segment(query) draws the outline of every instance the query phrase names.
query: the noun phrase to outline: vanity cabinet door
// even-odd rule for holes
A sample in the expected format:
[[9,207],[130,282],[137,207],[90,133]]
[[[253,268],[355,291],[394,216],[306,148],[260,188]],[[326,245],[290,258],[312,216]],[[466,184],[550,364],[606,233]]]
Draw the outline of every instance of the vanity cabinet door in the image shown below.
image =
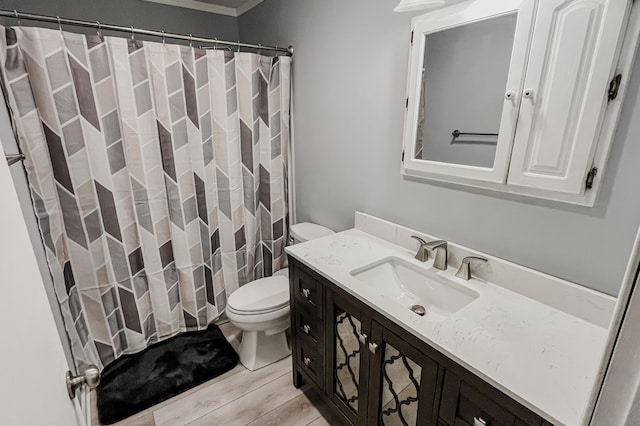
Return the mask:
[[326,321],[325,325],[326,337],[326,383],[325,387],[328,397],[353,425],[366,425],[368,374],[368,358],[366,350],[369,332],[368,328],[370,321],[362,310],[363,305],[352,299],[327,290],[326,295]]
[[370,391],[368,419],[367,424],[384,426],[399,425],[407,426],[424,425],[435,425],[437,421],[437,413],[434,408],[438,377],[438,364],[407,342],[407,338],[400,337],[374,321],[372,327],[372,335],[366,349],[369,353],[370,359],[370,380],[369,387]]
[[631,2],[627,0],[539,0],[516,132],[508,178],[508,183],[512,185],[578,195],[585,192],[587,175],[591,170],[606,106],[609,85],[615,74],[615,63],[621,42],[623,25]]

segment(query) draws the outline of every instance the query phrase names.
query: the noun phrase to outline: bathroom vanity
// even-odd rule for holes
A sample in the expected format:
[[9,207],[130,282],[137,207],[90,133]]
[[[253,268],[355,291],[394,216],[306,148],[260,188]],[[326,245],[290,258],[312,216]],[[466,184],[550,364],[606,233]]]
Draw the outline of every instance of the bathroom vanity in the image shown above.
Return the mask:
[[[362,227],[288,248],[290,261],[291,319],[294,385],[298,387],[305,383],[311,384],[349,425],[519,425],[582,424],[606,339],[607,316],[613,308],[613,299],[491,257],[487,265],[472,270],[472,278],[468,281],[455,277],[457,266],[469,250],[450,244],[449,266],[445,272],[434,269],[432,259],[423,263],[415,260],[410,231],[379,222],[377,228],[380,238],[363,231]],[[503,277],[521,282],[510,289],[477,277]],[[525,284],[538,286],[539,295],[517,293],[514,289]],[[427,313],[423,317],[410,308],[417,303],[423,305]],[[572,309],[563,309],[562,298],[575,300]],[[360,215],[356,225],[376,219]],[[555,301],[556,306],[541,302],[545,297]],[[395,243],[407,240],[404,247]]]

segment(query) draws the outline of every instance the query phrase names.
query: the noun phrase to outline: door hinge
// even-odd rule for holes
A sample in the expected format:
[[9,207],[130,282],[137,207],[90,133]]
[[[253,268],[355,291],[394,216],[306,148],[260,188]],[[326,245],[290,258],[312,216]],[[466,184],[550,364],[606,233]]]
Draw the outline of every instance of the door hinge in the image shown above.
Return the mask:
[[586,189],[592,189],[593,187],[594,182],[595,178],[597,175],[598,169],[597,167],[593,167],[589,172],[587,175],[586,180]]
[[621,86],[622,74],[617,74],[614,78],[610,83],[608,93],[608,100],[611,101],[616,99],[617,98],[620,87]]
[[404,149],[402,152],[402,157],[401,162],[404,163],[405,153]]
[[414,37],[414,31],[411,32],[410,44],[413,45]]
[[409,103],[409,99],[407,96],[406,101],[405,107],[407,111],[408,109]]

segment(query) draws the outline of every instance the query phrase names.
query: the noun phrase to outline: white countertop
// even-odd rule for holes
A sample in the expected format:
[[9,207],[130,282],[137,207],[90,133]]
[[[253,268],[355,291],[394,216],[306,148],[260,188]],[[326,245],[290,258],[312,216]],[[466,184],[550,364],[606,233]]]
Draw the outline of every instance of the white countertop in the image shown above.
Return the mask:
[[388,257],[398,257],[422,267],[430,267],[431,261],[425,264],[412,259],[414,254],[408,250],[358,230],[353,229],[327,237],[288,247],[287,253],[338,286],[379,311],[422,340],[533,411],[556,424],[572,426],[581,424],[599,366],[607,338],[607,330],[544,304],[493,284],[476,279],[465,281],[455,277],[455,267],[438,273],[478,292],[480,297],[441,322],[418,316],[384,297],[350,274],[354,270]]

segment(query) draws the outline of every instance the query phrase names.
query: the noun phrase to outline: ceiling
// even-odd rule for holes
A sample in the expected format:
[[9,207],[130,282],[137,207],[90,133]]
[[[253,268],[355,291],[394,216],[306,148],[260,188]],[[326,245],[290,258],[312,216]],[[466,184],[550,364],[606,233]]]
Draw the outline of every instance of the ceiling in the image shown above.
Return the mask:
[[164,4],[219,14],[237,17],[261,3],[264,0],[144,0],[146,1]]

